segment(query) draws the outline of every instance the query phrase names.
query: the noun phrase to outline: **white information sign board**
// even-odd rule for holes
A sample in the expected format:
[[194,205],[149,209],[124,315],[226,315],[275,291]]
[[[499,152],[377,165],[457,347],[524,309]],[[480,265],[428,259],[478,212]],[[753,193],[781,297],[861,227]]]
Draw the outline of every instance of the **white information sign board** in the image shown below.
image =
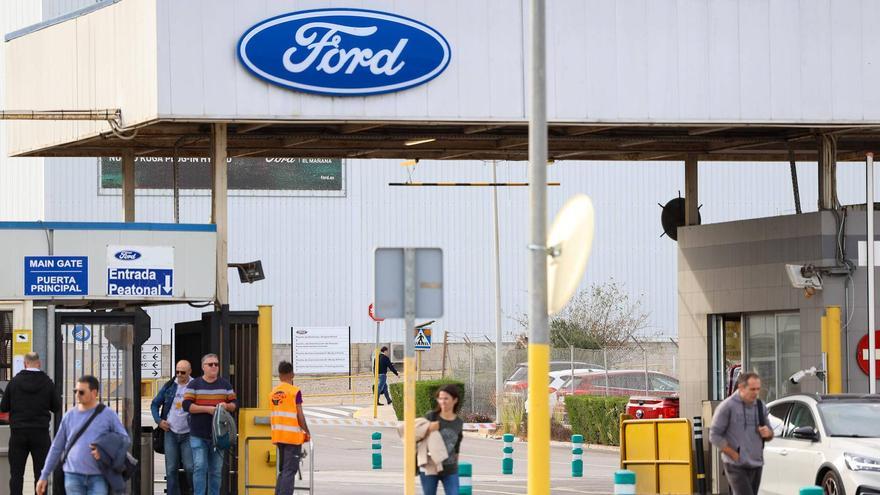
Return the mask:
[[350,327],[303,327],[292,329],[294,361],[294,373],[299,374],[315,374],[350,373]]

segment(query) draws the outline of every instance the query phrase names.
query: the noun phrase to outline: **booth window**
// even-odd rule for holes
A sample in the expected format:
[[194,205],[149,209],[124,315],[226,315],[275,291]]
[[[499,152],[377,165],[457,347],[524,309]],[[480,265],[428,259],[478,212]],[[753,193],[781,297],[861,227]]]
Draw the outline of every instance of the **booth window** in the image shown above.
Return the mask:
[[710,367],[711,365],[710,387],[713,400],[722,400],[731,394],[737,378],[741,370],[742,360],[742,314],[733,315],[711,315],[711,322]]
[[800,386],[789,382],[788,377],[801,369],[800,318],[798,313],[783,313],[779,314],[755,314],[746,316],[746,369],[755,371],[762,377],[762,387],[761,396],[764,401],[771,401],[780,397],[800,392]]

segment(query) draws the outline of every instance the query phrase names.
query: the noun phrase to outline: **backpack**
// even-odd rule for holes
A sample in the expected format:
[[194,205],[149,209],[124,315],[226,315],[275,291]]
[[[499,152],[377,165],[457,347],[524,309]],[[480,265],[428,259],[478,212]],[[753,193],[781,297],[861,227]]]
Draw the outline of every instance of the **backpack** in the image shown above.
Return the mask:
[[215,450],[229,450],[237,443],[237,428],[233,416],[225,409],[218,404],[213,415],[212,428],[212,438]]

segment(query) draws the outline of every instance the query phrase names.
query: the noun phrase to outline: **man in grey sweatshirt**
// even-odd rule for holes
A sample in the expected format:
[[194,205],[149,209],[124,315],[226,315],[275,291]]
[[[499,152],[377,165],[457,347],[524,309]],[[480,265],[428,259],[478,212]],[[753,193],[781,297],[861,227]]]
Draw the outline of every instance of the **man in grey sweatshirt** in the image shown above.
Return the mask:
[[710,430],[710,442],[721,451],[724,467],[733,495],[757,495],[760,485],[763,463],[763,447],[765,442],[773,439],[773,432],[769,425],[769,415],[764,404],[757,398],[761,387],[761,381],[759,375],[753,372],[747,372],[740,375],[737,381],[737,391],[721,403],[714,413]]

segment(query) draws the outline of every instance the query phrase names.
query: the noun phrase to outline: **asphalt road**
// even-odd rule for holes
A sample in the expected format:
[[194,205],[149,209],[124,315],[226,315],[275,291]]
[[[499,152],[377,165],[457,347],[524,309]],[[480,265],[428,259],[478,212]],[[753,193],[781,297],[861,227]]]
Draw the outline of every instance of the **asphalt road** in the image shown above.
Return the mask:
[[[393,428],[380,429],[383,435],[383,470],[371,470],[371,434],[374,428],[315,425],[311,427],[315,440],[315,494],[357,495],[403,493],[403,475],[402,442]],[[501,475],[502,442],[497,440],[466,436],[462,443],[460,459],[473,463],[473,476],[474,493],[510,495],[526,494],[527,450],[525,443],[514,443],[514,475]],[[551,447],[551,494],[611,494],[613,489],[613,473],[618,467],[618,454],[614,452],[588,450],[585,454],[584,478],[571,478],[570,448],[562,446]],[[417,493],[421,493],[417,480]]]

